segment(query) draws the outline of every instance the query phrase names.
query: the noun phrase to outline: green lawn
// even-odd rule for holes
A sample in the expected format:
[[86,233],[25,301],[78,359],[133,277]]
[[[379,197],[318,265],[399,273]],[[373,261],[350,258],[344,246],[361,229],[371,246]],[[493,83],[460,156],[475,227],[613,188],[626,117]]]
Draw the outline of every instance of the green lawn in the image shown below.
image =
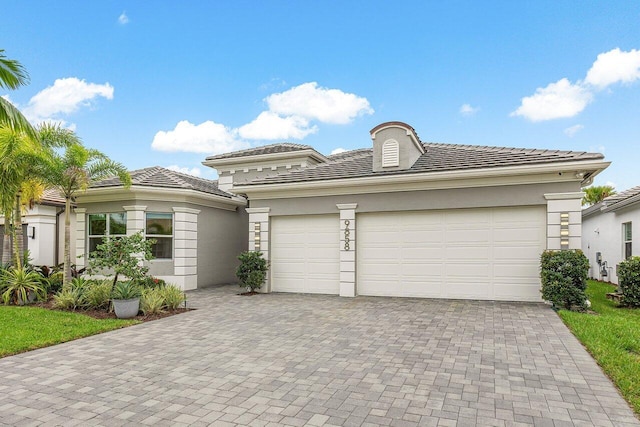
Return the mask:
[[613,302],[606,299],[605,294],[614,290],[613,286],[595,281],[589,281],[587,291],[588,296],[592,304],[591,309],[599,315],[572,312],[563,310],[558,313],[574,334],[583,344],[597,361],[604,371],[614,382],[636,413],[640,415],[640,309],[632,309],[618,308]]
[[140,322],[133,320],[103,319],[99,320],[77,313],[47,310],[42,308],[32,307],[0,306],[0,357],[48,346],[131,325]]

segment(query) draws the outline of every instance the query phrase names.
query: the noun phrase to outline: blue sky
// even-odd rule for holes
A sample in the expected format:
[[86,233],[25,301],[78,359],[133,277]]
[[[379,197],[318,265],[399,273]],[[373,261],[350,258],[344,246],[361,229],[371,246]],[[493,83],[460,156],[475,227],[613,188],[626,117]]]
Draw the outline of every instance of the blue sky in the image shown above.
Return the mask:
[[33,121],[56,120],[74,128],[87,145],[99,149],[131,169],[156,165],[181,169],[213,179],[215,172],[199,164],[206,156],[234,149],[284,141],[310,144],[322,153],[370,146],[369,130],[383,121],[398,120],[413,125],[423,141],[603,152],[612,165],[596,179],[596,184],[613,183],[619,191],[640,184],[640,1],[493,1],[342,1],[163,1],[147,2],[107,1],[24,1],[3,3],[3,23],[0,29],[0,46],[8,57],[21,61],[30,73],[31,84],[16,91],[4,92]]

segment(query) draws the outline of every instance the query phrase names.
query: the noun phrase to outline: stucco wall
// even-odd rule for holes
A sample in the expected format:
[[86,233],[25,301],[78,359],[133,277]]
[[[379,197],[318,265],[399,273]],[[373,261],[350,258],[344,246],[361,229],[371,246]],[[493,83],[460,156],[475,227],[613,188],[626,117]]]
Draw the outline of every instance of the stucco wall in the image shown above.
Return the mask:
[[[409,169],[422,154],[420,150],[413,142],[405,129],[396,127],[382,130],[377,133],[376,137],[373,141],[373,171],[383,171],[404,170]],[[390,139],[396,140],[399,144],[399,165],[396,167],[382,167],[382,147],[385,141]]]
[[238,264],[237,256],[243,251],[247,250],[248,234],[248,216],[244,208],[240,207],[235,211],[202,208],[198,216],[198,242],[197,246],[198,260],[198,287],[218,284],[233,283],[237,281],[235,271]]
[[[598,213],[583,219],[582,242],[582,248],[590,263],[590,278],[600,279],[617,284],[616,265],[624,259],[623,233],[622,223],[632,222],[632,254],[636,256],[640,255],[640,206],[636,205],[614,212]],[[596,252],[602,252],[602,260],[607,262],[609,277],[603,278],[600,274],[596,258]]]
[[580,191],[580,184],[576,182],[537,184],[510,186],[418,191],[372,194],[362,194],[284,199],[260,200],[250,200],[251,208],[270,207],[270,216],[287,215],[337,213],[336,203],[358,203],[356,213],[371,212],[465,208],[534,205],[546,205],[547,201],[543,195],[547,193],[560,193]]

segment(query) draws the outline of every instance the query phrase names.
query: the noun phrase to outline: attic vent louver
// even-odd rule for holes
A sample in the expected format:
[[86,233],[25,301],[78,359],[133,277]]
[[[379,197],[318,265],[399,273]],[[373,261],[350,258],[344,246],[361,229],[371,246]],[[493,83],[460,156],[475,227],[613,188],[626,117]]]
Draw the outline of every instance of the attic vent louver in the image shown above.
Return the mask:
[[382,148],[382,167],[395,167],[399,166],[399,143],[395,140],[391,139],[384,142]]

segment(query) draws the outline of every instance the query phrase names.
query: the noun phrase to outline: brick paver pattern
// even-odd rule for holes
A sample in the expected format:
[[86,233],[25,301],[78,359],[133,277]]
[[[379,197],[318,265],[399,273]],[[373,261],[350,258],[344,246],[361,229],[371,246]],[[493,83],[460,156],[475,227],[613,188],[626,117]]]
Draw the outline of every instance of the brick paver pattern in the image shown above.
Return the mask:
[[0,425],[23,426],[49,425],[259,426],[570,426],[636,426],[640,424],[610,381],[548,306],[541,304],[466,301],[283,294],[239,296],[237,287],[225,286],[189,292],[189,304],[199,309],[191,312],[31,352],[0,359]]

